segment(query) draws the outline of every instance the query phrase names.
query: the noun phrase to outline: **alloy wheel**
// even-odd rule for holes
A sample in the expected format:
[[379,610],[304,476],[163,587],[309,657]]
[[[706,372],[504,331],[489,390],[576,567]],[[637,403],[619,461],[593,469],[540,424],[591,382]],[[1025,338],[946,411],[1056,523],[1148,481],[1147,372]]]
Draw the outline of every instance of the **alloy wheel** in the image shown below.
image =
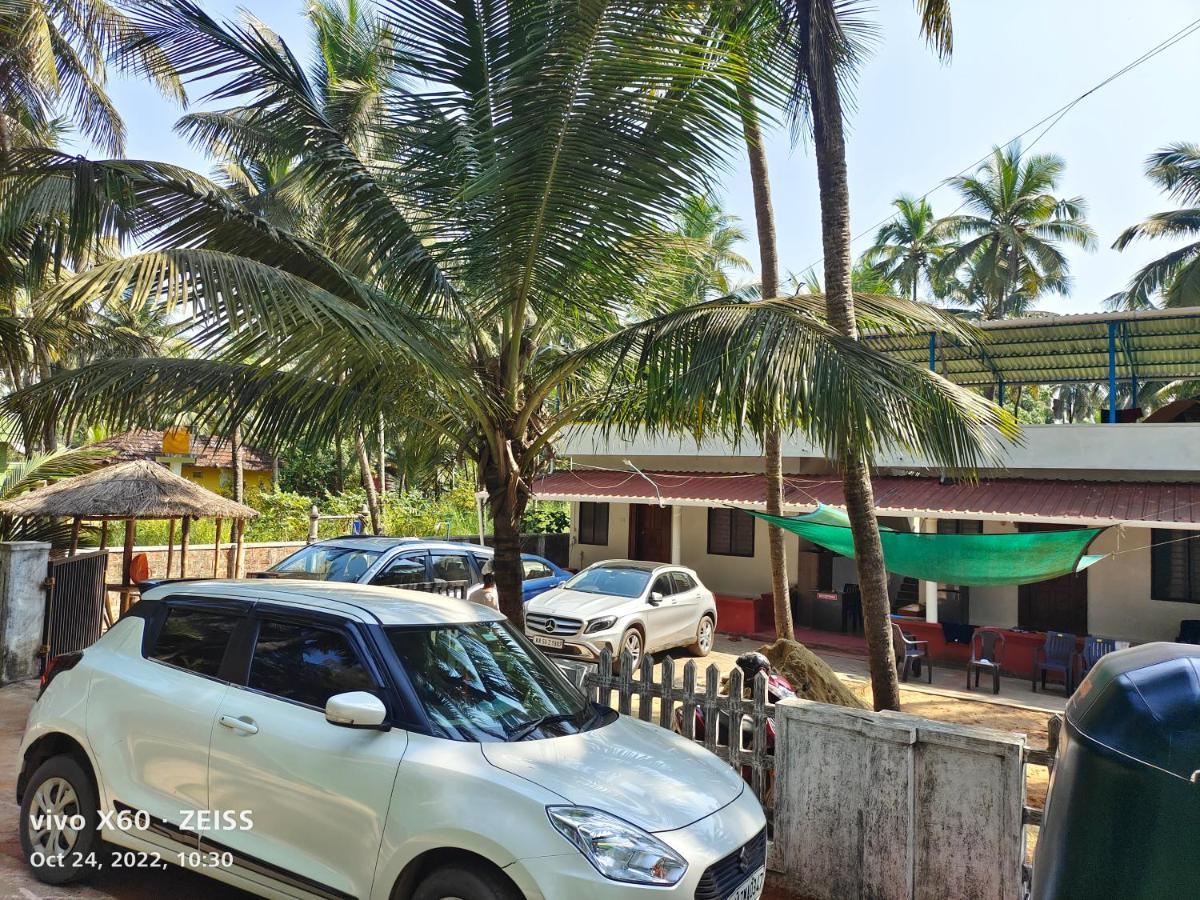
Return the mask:
[[635,665],[640,661],[641,649],[641,638],[640,633],[635,630],[630,630],[627,634],[622,645],[622,652],[629,652]]
[[698,632],[697,642],[701,650],[705,653],[710,652],[713,642],[713,624],[711,618],[705,617],[701,619]]

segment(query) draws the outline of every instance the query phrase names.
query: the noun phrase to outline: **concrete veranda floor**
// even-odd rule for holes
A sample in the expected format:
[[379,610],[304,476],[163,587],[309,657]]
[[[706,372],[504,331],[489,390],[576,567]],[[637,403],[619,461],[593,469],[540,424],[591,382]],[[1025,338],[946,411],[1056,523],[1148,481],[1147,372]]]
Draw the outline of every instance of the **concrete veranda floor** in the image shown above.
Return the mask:
[[[1050,713],[1062,712],[1068,700],[1060,686],[1052,685],[1046,691],[1033,691],[1029,679],[1001,676],[999,695],[992,695],[988,678],[981,678],[979,690],[966,690],[966,674],[963,669],[934,665],[932,684],[927,684],[924,669],[919,679],[912,678],[902,686],[909,690],[929,692],[944,696],[1003,705],[1044,710]],[[823,646],[823,633],[807,630],[798,631],[797,637],[847,680],[867,680],[868,666],[865,653],[846,646],[848,642],[840,641],[841,646]],[[717,635],[712,658],[731,657],[721,668],[731,666],[737,655],[761,647],[762,641],[753,637]],[[833,639],[844,637],[831,632]]]

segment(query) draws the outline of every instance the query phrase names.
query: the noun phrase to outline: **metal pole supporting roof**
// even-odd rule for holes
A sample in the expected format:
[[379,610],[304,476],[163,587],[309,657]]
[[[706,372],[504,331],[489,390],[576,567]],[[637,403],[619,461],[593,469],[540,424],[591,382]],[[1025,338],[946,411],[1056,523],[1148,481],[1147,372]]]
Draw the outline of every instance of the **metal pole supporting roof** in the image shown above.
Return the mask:
[[1108,423],[1117,423],[1117,386],[1116,363],[1116,342],[1118,325],[1116,321],[1108,321],[1108,380],[1109,384],[1108,413]]

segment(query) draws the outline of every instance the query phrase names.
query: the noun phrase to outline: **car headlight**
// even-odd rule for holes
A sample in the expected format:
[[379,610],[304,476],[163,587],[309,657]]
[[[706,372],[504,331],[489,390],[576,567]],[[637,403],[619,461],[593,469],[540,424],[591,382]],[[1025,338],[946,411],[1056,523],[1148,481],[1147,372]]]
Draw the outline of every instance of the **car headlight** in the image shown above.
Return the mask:
[[591,620],[586,627],[584,633],[590,634],[604,631],[613,627],[618,619],[614,616]]
[[561,806],[546,807],[549,818],[556,829],[575,846],[604,877],[620,882],[665,886],[675,885],[687,871],[687,862],[675,851],[654,836],[616,817],[593,808]]

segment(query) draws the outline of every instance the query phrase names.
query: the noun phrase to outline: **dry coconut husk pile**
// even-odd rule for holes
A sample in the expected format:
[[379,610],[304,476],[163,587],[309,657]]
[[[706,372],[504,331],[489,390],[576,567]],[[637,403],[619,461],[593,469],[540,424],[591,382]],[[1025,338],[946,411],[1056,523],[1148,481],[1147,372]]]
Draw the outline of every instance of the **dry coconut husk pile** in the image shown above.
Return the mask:
[[829,665],[801,643],[782,639],[760,649],[774,667],[789,681],[799,697],[818,702],[860,709],[870,708],[847,687]]

